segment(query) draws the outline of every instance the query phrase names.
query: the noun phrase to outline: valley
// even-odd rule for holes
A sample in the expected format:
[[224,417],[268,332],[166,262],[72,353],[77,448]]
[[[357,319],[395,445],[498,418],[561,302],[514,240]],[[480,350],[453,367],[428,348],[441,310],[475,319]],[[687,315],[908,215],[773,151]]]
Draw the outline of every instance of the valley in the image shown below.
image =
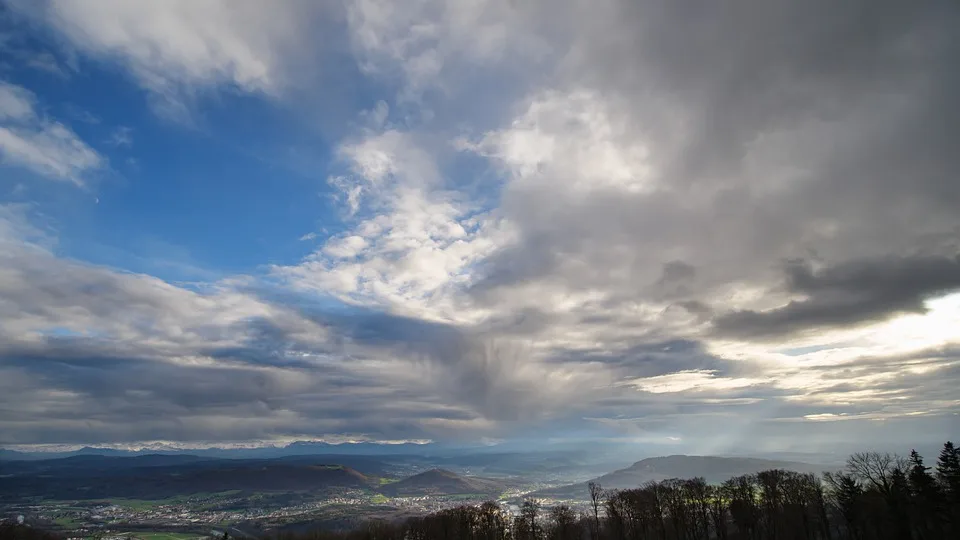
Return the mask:
[[710,481],[775,467],[803,472],[825,470],[822,465],[748,458],[677,456],[643,459],[623,468],[623,458],[571,452],[540,455],[539,459],[550,460],[551,468],[537,467],[537,453],[429,455],[299,455],[253,459],[204,457],[180,454],[148,454],[132,456],[75,455],[51,460],[0,460],[0,517],[23,516],[26,522],[73,537],[140,538],[144,540],[178,540],[202,536],[260,537],[281,532],[302,532],[315,529],[348,530],[370,520],[397,521],[463,505],[494,501],[506,512],[515,515],[525,498],[536,498],[548,506],[562,504],[585,511],[589,501],[588,480],[613,488],[633,487],[692,471]]

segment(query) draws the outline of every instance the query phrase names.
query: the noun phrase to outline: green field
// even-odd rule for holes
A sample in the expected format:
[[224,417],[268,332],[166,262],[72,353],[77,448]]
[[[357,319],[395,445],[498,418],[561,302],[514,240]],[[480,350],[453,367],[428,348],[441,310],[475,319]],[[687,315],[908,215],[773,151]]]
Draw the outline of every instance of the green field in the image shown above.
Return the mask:
[[488,499],[492,498],[488,495],[480,493],[469,493],[467,494],[461,494],[449,495],[445,497],[451,500],[465,500],[484,499]]
[[388,502],[389,500],[387,497],[381,494],[375,494],[370,498],[371,503],[376,504],[384,504]]
[[143,540],[191,540],[199,538],[204,538],[204,536],[196,534],[158,531],[159,532],[137,532],[121,533],[122,536]]
[[83,520],[78,520],[68,517],[59,517],[53,520],[58,526],[67,529],[72,529],[78,527],[83,524]]

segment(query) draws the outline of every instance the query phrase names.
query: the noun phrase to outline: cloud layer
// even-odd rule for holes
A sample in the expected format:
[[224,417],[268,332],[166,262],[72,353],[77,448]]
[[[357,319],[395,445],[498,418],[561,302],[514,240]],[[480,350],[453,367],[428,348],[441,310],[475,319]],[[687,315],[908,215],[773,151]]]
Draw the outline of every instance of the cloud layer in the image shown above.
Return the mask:
[[[163,440],[264,440],[356,434],[371,438],[476,440],[536,433],[629,439],[674,444],[705,454],[744,446],[795,449],[905,437],[940,439],[956,427],[960,404],[950,391],[960,380],[960,212],[957,106],[960,10],[951,2],[731,2],[469,2],[356,0],[309,9],[302,3],[164,2],[134,9],[126,2],[49,2],[19,9],[86,57],[122,66],[149,95],[169,105],[219,91],[242,92],[294,109],[307,106],[289,89],[313,80],[298,71],[320,47],[344,50],[379,99],[341,131],[327,183],[337,192],[342,227],[332,233],[302,232],[318,246],[298,264],[272,264],[261,272],[188,287],[58,256],[49,232],[38,233],[30,208],[4,206],[0,285],[1,431],[7,444]],[[5,160],[51,177],[79,182],[103,160],[68,129],[38,112],[29,90],[0,85],[0,146]],[[329,44],[310,30],[312,20],[345,22],[344,44]],[[332,68],[324,84],[339,84]]]

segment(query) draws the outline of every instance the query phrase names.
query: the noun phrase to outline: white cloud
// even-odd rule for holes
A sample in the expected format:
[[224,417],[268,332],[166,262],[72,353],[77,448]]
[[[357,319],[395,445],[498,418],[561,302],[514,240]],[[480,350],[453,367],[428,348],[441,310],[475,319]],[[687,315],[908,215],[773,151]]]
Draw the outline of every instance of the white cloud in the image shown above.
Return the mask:
[[511,186],[520,188],[539,187],[576,193],[600,189],[612,189],[635,193],[652,189],[652,171],[648,158],[649,150],[629,132],[626,119],[617,117],[603,96],[591,91],[579,90],[565,93],[552,91],[530,97],[528,108],[505,129],[487,133],[477,143],[461,142],[460,147],[501,161],[513,177],[515,184]]
[[107,144],[118,148],[123,147],[129,148],[133,143],[132,128],[124,126],[121,126],[116,128],[107,140]]
[[534,10],[527,10],[520,4],[506,0],[475,0],[456,2],[441,0],[417,0],[401,3],[384,0],[349,0],[347,4],[347,19],[359,64],[366,72],[398,81],[400,85],[399,101],[419,101],[424,92],[436,89],[445,90],[448,84],[455,81],[453,75],[473,66],[495,67],[517,61],[539,59],[550,51],[549,45],[526,24]]
[[410,134],[394,130],[369,134],[357,141],[344,144],[339,150],[353,174],[336,178],[335,184],[346,196],[351,215],[356,214],[361,204],[365,205],[364,217],[347,233],[330,239],[301,265],[275,269],[279,274],[289,277],[297,287],[330,293],[348,302],[380,306],[401,313],[447,320],[469,318],[469,312],[456,304],[457,291],[470,281],[469,266],[498,245],[498,224],[490,218],[476,214],[477,209],[456,192],[444,189],[444,179],[430,154],[420,147]]
[[27,89],[0,81],[0,163],[27,168],[49,178],[83,184],[85,175],[103,166],[104,160],[97,152],[86,144],[67,126],[38,114],[35,109],[36,99]]
[[32,119],[35,116],[34,109],[35,98],[31,92],[24,88],[6,83],[0,82],[0,120],[5,121],[24,121]]
[[314,30],[315,14],[323,7],[314,3],[288,2],[265,3],[247,0],[175,0],[143,3],[120,0],[93,0],[82,4],[61,0],[46,0],[38,3],[12,2],[14,8],[47,24],[58,32],[78,50],[98,60],[117,61],[126,67],[143,87],[150,91],[156,111],[174,118],[187,119],[191,98],[198,92],[223,85],[235,87],[247,92],[277,95],[290,83],[288,66],[310,53],[305,37]]
[[727,390],[748,387],[760,383],[761,379],[747,378],[736,378],[718,377],[715,372],[704,370],[685,370],[663,375],[631,380],[626,383],[644,391],[657,394],[662,393],[674,393],[692,391]]

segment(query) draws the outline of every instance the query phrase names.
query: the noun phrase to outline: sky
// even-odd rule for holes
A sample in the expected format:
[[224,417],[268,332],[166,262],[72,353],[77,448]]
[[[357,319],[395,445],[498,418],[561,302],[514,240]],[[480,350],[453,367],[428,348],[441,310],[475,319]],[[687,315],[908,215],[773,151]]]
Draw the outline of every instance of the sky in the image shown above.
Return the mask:
[[171,445],[188,447],[275,444],[299,440],[461,443],[607,441],[703,454],[936,444],[960,434],[960,66],[960,4],[949,0],[670,1],[638,0],[230,0],[0,0],[0,445],[10,448]]

